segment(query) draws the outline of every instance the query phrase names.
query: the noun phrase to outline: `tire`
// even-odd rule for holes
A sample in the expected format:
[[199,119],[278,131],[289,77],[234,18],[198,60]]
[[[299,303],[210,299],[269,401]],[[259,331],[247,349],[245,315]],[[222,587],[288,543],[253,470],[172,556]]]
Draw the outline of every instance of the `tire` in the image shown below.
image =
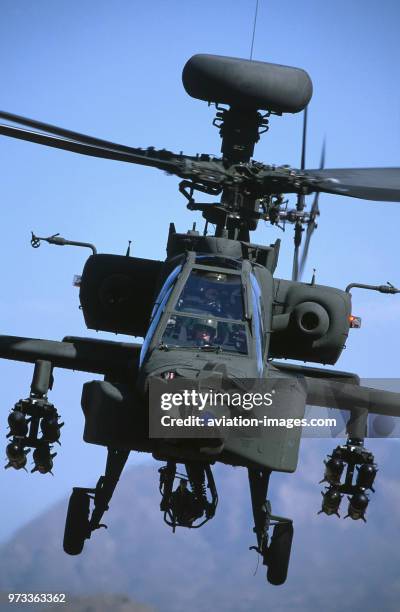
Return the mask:
[[64,533],[63,548],[66,553],[70,555],[77,555],[81,553],[83,549],[85,540],[89,534],[89,524],[90,498],[88,494],[75,488],[70,497],[67,513]]
[[274,528],[269,551],[269,557],[267,577],[268,581],[274,585],[281,585],[286,581],[290,557],[293,534],[293,523],[279,523]]

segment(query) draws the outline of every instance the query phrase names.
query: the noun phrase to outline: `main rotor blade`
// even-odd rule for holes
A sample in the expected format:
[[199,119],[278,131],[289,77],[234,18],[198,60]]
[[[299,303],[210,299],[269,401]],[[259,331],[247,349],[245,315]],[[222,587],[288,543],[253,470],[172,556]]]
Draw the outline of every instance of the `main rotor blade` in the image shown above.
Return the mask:
[[132,163],[156,168],[184,179],[196,180],[214,195],[221,192],[224,184],[236,182],[238,177],[232,178],[228,174],[222,160],[206,155],[187,156],[182,153],[176,154],[165,149],[157,150],[153,146],[145,149],[131,147],[96,138],[9,113],[0,111],[0,116],[11,121],[18,122],[52,132],[56,135],[21,128],[6,124],[0,124],[0,134],[19,139],[39,144],[90,156]]
[[82,143],[91,144],[99,146],[104,146],[118,151],[135,153],[136,152],[135,148],[101,139],[46,123],[33,119],[28,118],[4,111],[0,111],[0,119],[4,119],[8,121],[39,130],[71,140],[78,141]]
[[[302,137],[301,160],[301,170],[304,171],[305,167],[306,148],[307,130],[307,106],[303,113],[303,126]],[[296,207],[298,211],[302,211],[305,207],[305,194],[299,193],[297,197],[297,202]]]
[[311,177],[310,186],[312,190],[364,199],[379,201],[391,201],[400,202],[400,168],[352,168],[350,169],[328,169],[308,170],[304,171],[305,175]]
[[[313,234],[316,227],[315,220],[312,220],[307,227],[305,240],[302,254],[299,266],[299,279],[301,279],[304,271],[305,266],[307,261],[311,238]],[[316,193],[313,205],[315,204],[316,215],[320,214],[319,213],[318,204],[319,193]]]
[[[304,271],[305,266],[307,261],[310,244],[312,236],[317,226],[316,220],[320,213],[319,208],[319,192],[315,193],[313,203],[311,207],[310,214],[310,221],[307,228],[305,241],[302,254],[300,259],[299,270],[299,279],[301,279]],[[320,170],[324,169],[326,152],[326,141],[324,137],[321,153],[320,162]]]
[[[179,159],[181,158],[181,164],[185,161],[185,156],[177,156],[170,152],[153,150],[135,149],[135,153],[121,151],[106,147],[83,143],[59,137],[2,124],[0,124],[0,134],[15,138],[77,153],[90,156],[121,161],[155,167],[173,173],[178,174]],[[160,157],[165,156],[166,160]]]
[[323,141],[321,153],[319,170],[321,170],[325,168],[326,147],[326,136],[325,136]]

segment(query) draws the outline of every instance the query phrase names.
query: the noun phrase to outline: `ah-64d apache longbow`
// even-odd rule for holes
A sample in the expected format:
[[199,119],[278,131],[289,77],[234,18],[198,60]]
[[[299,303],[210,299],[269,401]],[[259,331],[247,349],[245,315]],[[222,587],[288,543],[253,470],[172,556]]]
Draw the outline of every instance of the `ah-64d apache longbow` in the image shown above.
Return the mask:
[[[273,584],[282,584],[286,579],[294,527],[290,519],[273,515],[266,495],[271,471],[293,472],[297,465],[301,428],[265,430],[261,437],[212,436],[195,439],[152,438],[149,434],[148,388],[154,380],[164,384],[181,380],[195,385],[199,380],[228,381],[240,386],[240,380],[277,381],[291,389],[290,401],[278,403],[280,416],[302,419],[307,404],[349,410],[347,427],[348,443],[338,446],[326,462],[322,512],[336,515],[344,493],[349,495],[348,515],[355,520],[364,518],[377,469],[373,455],[364,448],[368,413],[400,417],[400,394],[363,387],[355,374],[278,362],[279,357],[321,364],[336,364],[351,328],[359,323],[351,314],[351,285],[345,290],[299,281],[319,213],[318,200],[320,192],[373,200],[400,202],[400,168],[324,169],[324,154],[319,169],[305,170],[305,125],[300,169],[264,164],[252,159],[255,144],[268,128],[268,115],[305,111],[313,92],[309,74],[298,68],[210,55],[194,55],[183,70],[183,83],[188,95],[216,104],[216,124],[222,139],[222,156],[175,154],[167,150],[131,148],[4,112],[0,133],[7,136],[91,156],[150,166],[180,177],[179,191],[188,199],[188,209],[201,212],[206,224],[202,233],[193,229],[181,235],[170,224],[166,261],[98,253],[93,245],[65,240],[57,235],[47,238],[32,237],[33,247],[43,240],[56,245],[72,244],[92,247],[93,253],[85,263],[80,282],[80,301],[87,328],[144,337],[143,345],[66,336],[62,342],[7,336],[0,336],[0,357],[35,364],[30,395],[16,404],[9,416],[8,467],[25,468],[28,451],[33,448],[34,472],[50,473],[62,424],[56,408],[47,400],[56,367],[105,375],[104,379],[83,384],[82,406],[85,417],[84,441],[107,446],[107,468],[94,489],[74,488],[70,499],[64,537],[64,551],[73,555],[81,553],[85,541],[99,527],[130,451],[146,451],[167,464],[160,469],[161,511],[170,526],[199,527],[215,515],[218,497],[210,466],[216,462],[247,467],[257,542],[255,548],[268,568],[267,579]],[[292,281],[274,277],[279,251],[279,240],[268,246],[250,243],[250,234],[261,219],[276,225],[294,223],[295,243]],[[195,191],[220,197],[217,203],[200,203],[194,199]],[[389,285],[358,286],[390,294],[399,292]],[[296,208],[288,209],[283,194],[297,194]],[[185,475],[176,486],[177,464],[185,465]],[[310,211],[305,210],[305,195],[315,193]],[[307,235],[301,259],[299,253],[304,226]]]

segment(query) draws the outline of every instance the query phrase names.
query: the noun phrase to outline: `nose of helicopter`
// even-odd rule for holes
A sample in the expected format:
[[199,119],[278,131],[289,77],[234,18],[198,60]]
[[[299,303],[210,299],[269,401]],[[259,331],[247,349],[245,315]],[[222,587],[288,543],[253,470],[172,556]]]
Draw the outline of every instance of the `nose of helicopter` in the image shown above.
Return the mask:
[[240,355],[229,355],[225,352],[212,351],[205,348],[195,352],[190,352],[183,350],[154,350],[149,359],[142,364],[138,377],[138,384],[145,393],[149,380],[154,376],[169,380],[180,378],[188,379],[189,381],[219,375],[224,378],[235,380],[239,378],[259,378],[257,365],[252,359],[245,359]]
[[[167,363],[164,358],[162,363],[144,364],[140,378],[141,391],[148,397],[150,434],[160,439],[167,450],[180,456],[215,457],[223,451],[227,436],[227,432],[213,421],[218,415],[218,410],[204,397],[211,392],[221,392],[225,382],[240,376],[240,368],[230,369],[228,364],[218,359],[218,355],[206,355],[201,359],[194,359],[188,364],[188,355],[180,356],[175,351]],[[174,397],[173,401],[167,405],[165,399]],[[175,399],[183,397],[182,403]],[[197,394],[195,400],[192,393]]]

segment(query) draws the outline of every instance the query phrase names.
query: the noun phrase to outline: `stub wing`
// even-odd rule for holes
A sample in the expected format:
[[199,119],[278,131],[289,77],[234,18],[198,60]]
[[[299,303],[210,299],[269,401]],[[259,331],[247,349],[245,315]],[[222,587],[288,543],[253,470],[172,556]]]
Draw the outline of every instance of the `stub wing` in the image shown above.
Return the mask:
[[307,389],[307,403],[311,405],[350,411],[368,411],[368,413],[396,417],[400,417],[400,393],[367,387],[347,382],[340,382],[336,380],[330,380],[306,377]]

